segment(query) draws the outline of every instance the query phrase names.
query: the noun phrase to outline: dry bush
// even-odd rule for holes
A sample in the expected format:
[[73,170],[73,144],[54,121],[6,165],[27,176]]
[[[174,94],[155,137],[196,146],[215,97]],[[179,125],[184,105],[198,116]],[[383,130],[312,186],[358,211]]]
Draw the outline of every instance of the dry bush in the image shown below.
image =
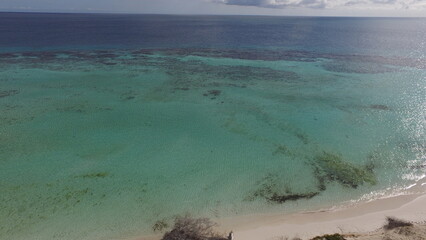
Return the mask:
[[332,234],[334,235],[330,235],[318,236],[310,240],[346,240],[342,235],[338,234]]
[[413,226],[413,224],[409,222],[403,220],[397,219],[393,217],[387,217],[387,224],[382,227],[386,230],[390,230],[401,227]]
[[227,240],[222,236],[221,236],[214,231],[214,228],[218,225],[207,218],[193,218],[188,215],[176,218],[173,228],[170,232],[166,232],[161,240]]

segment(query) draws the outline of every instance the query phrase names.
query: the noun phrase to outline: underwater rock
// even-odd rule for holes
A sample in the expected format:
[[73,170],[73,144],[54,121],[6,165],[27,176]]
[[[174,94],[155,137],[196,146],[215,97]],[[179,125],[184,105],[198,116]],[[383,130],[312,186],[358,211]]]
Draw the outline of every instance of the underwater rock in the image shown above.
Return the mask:
[[296,201],[302,199],[310,199],[320,194],[319,192],[308,192],[310,193],[296,194],[288,194],[280,195],[276,193],[273,193],[273,195],[267,198],[268,201],[278,203],[283,203],[287,201]]
[[272,174],[268,174],[265,178],[260,181],[258,189],[251,194],[246,200],[252,201],[257,198],[262,198],[266,200],[271,203],[276,203],[280,204],[284,203],[288,201],[295,201],[303,199],[310,199],[320,194],[320,191],[314,191],[303,193],[294,193],[289,189],[285,186],[284,186],[279,182],[278,175]]
[[341,156],[324,151],[324,152],[320,154],[315,157],[315,161],[317,174],[317,178],[324,178],[330,181],[336,181],[342,185],[348,187],[356,188],[364,183],[368,183],[372,185],[376,185],[377,181],[373,171],[374,165],[370,164],[363,166],[357,166],[343,160]]

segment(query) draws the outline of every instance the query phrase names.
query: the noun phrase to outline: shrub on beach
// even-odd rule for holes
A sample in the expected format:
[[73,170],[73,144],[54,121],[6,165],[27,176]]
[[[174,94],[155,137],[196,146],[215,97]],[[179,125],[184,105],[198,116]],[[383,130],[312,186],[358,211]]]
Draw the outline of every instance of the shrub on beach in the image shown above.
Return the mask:
[[383,228],[386,230],[390,230],[401,227],[406,227],[413,226],[413,224],[409,222],[392,217],[387,217],[387,222],[384,226]]
[[207,218],[193,218],[188,215],[184,215],[186,216],[176,218],[174,224],[173,229],[170,231],[165,233],[162,240],[225,240],[228,239],[224,237],[215,232],[214,228],[218,225]]
[[342,235],[338,234],[332,234],[334,235],[330,235],[318,236],[310,240],[346,240]]

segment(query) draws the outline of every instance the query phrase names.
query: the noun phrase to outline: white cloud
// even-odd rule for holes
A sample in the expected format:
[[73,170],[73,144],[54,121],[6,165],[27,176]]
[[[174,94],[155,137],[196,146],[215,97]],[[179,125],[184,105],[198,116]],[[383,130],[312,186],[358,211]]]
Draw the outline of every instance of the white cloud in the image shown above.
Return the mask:
[[426,0],[211,0],[214,2],[223,4],[227,5],[250,6],[265,8],[305,8],[328,9],[387,9],[391,10],[404,9],[426,9]]

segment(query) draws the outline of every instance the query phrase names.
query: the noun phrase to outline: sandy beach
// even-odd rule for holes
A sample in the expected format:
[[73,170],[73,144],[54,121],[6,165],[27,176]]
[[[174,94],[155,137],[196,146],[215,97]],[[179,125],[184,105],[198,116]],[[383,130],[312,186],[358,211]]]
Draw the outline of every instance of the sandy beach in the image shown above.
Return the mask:
[[[426,239],[426,193],[426,183],[419,181],[416,185],[409,189],[409,194],[380,199],[327,210],[297,213],[286,215],[279,214],[275,215],[255,216],[246,216],[235,218],[216,219],[215,221],[219,223],[219,232],[226,236],[229,231],[234,231],[234,240],[270,240],[299,239],[310,239],[316,236],[338,233],[344,235],[346,239],[362,240],[397,239],[406,240],[411,239]],[[386,231],[382,228],[386,223],[386,217],[394,217],[414,224],[414,226],[407,229],[399,229],[391,231]],[[154,235],[133,239],[136,240],[156,240],[161,239],[161,235]],[[414,237],[410,235],[411,231],[418,235]]]
[[[426,219],[426,195],[422,193],[426,190],[426,184],[418,182],[416,186],[412,187],[409,195],[403,195],[371,201],[337,209],[286,215],[246,217],[239,219],[223,219],[219,222],[221,226],[227,226],[224,231],[229,229],[230,225],[235,234],[235,239],[254,240],[286,239],[287,236],[290,239],[297,237],[303,239],[308,239],[320,235],[337,233],[350,235],[353,234],[355,239],[372,239],[376,235],[381,236],[381,229],[386,222],[386,217],[394,217],[423,225]],[[424,230],[425,226],[419,226]],[[361,238],[363,237],[370,236],[366,238]]]

